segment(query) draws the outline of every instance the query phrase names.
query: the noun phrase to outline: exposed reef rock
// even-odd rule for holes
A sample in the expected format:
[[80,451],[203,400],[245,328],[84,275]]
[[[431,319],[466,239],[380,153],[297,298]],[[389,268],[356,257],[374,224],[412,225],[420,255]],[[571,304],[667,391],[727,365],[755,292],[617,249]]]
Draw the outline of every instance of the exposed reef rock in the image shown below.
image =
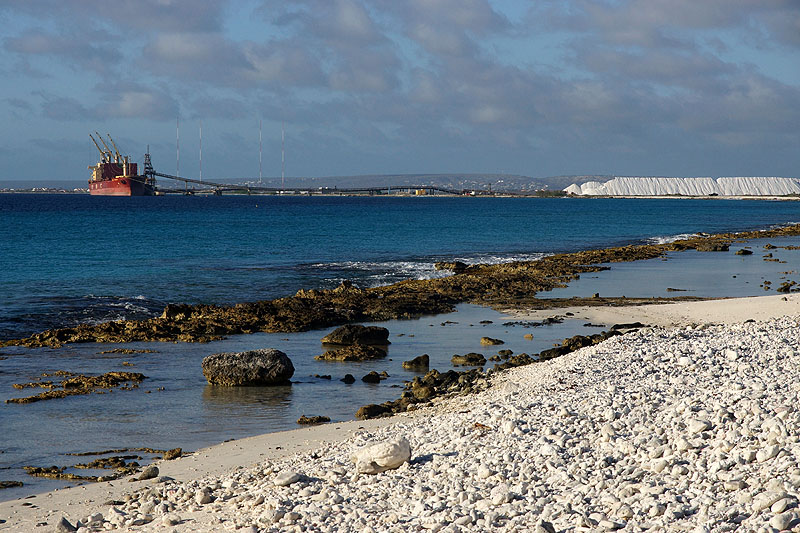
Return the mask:
[[379,345],[384,346],[390,344],[388,339],[389,335],[388,329],[376,326],[366,326],[355,324],[349,324],[340,327],[335,330],[321,339],[322,344],[335,345],[352,345],[356,344],[369,345]]
[[123,390],[127,390],[138,387],[138,384],[146,378],[143,374],[131,372],[110,372],[97,376],[88,376],[81,374],[75,374],[65,371],[59,371],[52,374],[44,374],[43,377],[59,376],[67,378],[56,383],[50,380],[42,380],[33,382],[13,384],[13,388],[21,390],[28,388],[44,388],[49,390],[29,397],[8,399],[5,403],[15,403],[22,404],[77,395],[106,392],[120,386]]
[[202,364],[203,373],[209,384],[229,386],[269,385],[282,385],[287,384],[294,373],[294,367],[287,354],[275,349],[261,349],[236,353],[219,353],[211,355],[203,359]]
[[315,357],[316,360],[335,361],[340,361],[344,362],[353,361],[364,361],[382,358],[386,356],[387,352],[376,346],[357,344],[346,346],[333,350],[329,350],[322,354]]
[[[583,273],[605,270],[604,263],[625,262],[661,257],[667,252],[727,245],[736,240],[800,235],[800,224],[775,229],[695,237],[670,243],[633,245],[548,256],[538,260],[489,265],[472,265],[463,272],[442,278],[427,280],[409,280],[382,287],[363,289],[345,283],[333,290],[302,290],[293,296],[230,306],[169,304],[160,317],[136,321],[118,321],[45,331],[26,338],[0,341],[0,346],[58,347],[66,343],[97,342],[118,343],[140,341],[159,341],[206,342],[220,339],[227,335],[260,332],[294,332],[325,328],[354,322],[412,318],[424,315],[452,312],[457,304],[466,302],[485,305],[525,306],[531,308],[555,304],[535,299],[537,293],[563,286]],[[608,304],[608,298],[596,298],[593,305]]]

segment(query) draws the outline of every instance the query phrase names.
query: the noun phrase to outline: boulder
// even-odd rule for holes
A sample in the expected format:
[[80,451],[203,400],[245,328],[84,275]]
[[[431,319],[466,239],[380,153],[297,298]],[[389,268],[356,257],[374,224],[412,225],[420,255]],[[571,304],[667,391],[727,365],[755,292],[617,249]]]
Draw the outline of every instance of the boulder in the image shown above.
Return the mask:
[[375,474],[398,468],[403,464],[411,459],[410,443],[403,436],[392,439],[363,448],[354,453],[351,457],[352,462],[355,463],[357,472],[367,474]]
[[330,422],[330,418],[323,415],[307,416],[303,414],[297,421],[297,424],[304,425],[312,425],[325,423]]
[[346,384],[351,384],[355,382],[355,377],[351,374],[346,374],[340,381],[344,382]]
[[381,375],[374,371],[371,371],[371,372],[362,377],[362,381],[366,383],[379,383],[381,380]]
[[482,354],[472,352],[464,355],[453,355],[451,359],[452,364],[456,366],[478,366],[483,365],[487,362],[485,358]]
[[480,341],[481,345],[487,346],[496,345],[501,345],[505,342],[499,339],[498,339],[487,337],[482,337]]
[[429,367],[429,354],[424,354],[413,359],[402,363],[402,368],[410,370],[427,370]]
[[383,405],[373,404],[369,404],[359,408],[355,415],[356,419],[361,420],[371,419],[381,417],[392,413],[392,408]]
[[362,361],[382,358],[386,356],[386,351],[375,346],[360,344],[353,344],[355,345],[346,346],[336,349],[327,351],[320,355],[315,357],[316,360],[339,361]]
[[288,383],[294,372],[294,367],[288,356],[279,350],[271,349],[261,349],[236,353],[217,353],[203,359],[202,364],[203,373],[210,384],[230,386],[263,385],[283,385]]
[[753,255],[753,251],[748,249],[743,248],[738,250],[734,253],[737,255]]
[[345,345],[351,345],[355,344],[370,345],[386,345],[390,344],[388,339],[389,335],[389,331],[385,328],[376,326],[367,326],[350,324],[350,325],[341,326],[321,339],[322,344]]

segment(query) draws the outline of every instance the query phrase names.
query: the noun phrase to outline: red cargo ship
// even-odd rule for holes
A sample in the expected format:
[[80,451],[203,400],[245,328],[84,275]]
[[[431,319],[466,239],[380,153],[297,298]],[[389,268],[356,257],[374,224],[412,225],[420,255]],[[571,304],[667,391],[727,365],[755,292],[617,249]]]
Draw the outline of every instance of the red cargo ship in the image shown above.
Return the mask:
[[100,147],[94,137],[90,137],[101,154],[101,162],[87,168],[92,171],[92,175],[88,182],[90,195],[121,196],[150,196],[155,194],[154,181],[150,176],[137,174],[138,164],[129,162],[129,156],[121,156],[110,136],[108,137],[114,149],[110,149],[98,132],[98,137],[105,150]]

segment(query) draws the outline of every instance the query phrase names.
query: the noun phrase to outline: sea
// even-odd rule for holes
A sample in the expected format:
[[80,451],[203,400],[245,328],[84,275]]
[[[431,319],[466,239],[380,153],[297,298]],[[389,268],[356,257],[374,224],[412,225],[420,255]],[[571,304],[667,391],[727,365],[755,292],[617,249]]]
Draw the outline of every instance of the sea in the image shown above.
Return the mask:
[[[289,196],[181,196],[113,198],[73,194],[0,194],[0,339],[20,338],[49,328],[158,316],[168,302],[229,304],[291,295],[301,288],[333,288],[346,279],[361,287],[449,275],[434,268],[434,262],[445,260],[490,263],[536,259],[549,254],[636,243],[666,242],[689,235],[763,229],[800,222],[800,202],[788,201],[703,199],[638,199]],[[192,450],[232,438],[296,428],[300,414],[329,416],[334,422],[351,419],[360,405],[398,398],[403,383],[418,374],[402,369],[401,362],[428,352],[432,368],[448,371],[453,353],[482,352],[488,357],[498,349],[479,346],[480,336],[500,337],[513,352],[535,353],[575,334],[597,333],[604,325],[586,325],[571,319],[545,326],[517,322],[495,310],[462,304],[456,313],[385,323],[392,343],[386,360],[357,363],[316,362],[326,330],[289,334],[238,335],[212,343],[134,343],[123,345],[78,344],[55,349],[0,348],[0,401],[34,393],[12,387],[59,370],[93,375],[120,369],[147,375],[139,388],[25,404],[0,404],[0,481],[22,481],[24,486],[0,490],[0,501],[70,485],[64,481],[29,477],[22,466],[68,466],[80,461],[66,454],[139,447]],[[541,296],[561,297],[601,295],[637,297],[686,295],[710,297],[770,294],[782,279],[797,279],[800,251],[775,249],[775,261],[764,261],[757,241],[733,244],[731,253],[679,252],[662,259],[613,265],[610,271],[583,276],[570,286]],[[202,358],[213,353],[275,347],[289,354],[296,369],[292,386],[228,388],[208,386],[199,367]],[[373,369],[391,376],[379,384],[364,384],[359,378]],[[734,249],[749,246],[756,252],[751,256],[733,256]],[[798,239],[772,239],[773,246],[799,245]],[[103,353],[116,347],[150,351],[143,353]],[[339,381],[347,373],[357,378],[351,386]]]

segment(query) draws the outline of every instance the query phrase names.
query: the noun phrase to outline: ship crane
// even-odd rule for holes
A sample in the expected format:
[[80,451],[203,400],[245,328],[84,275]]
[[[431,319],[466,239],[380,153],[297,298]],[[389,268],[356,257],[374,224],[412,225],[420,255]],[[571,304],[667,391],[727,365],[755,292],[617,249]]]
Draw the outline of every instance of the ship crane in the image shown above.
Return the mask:
[[100,153],[101,153],[102,158],[102,162],[106,162],[104,163],[110,162],[110,153],[105,151],[101,149],[97,142],[91,134],[89,134],[90,137]]
[[114,149],[115,157],[115,162],[119,163],[121,156],[118,149],[117,149],[116,145],[110,135],[111,134],[107,134],[107,136],[112,145]]
[[[106,150],[108,154],[108,162],[111,162],[111,158],[114,153],[108,146],[102,137],[99,133],[100,132],[96,132],[97,135]],[[118,153],[114,160],[115,163],[119,163]]]

